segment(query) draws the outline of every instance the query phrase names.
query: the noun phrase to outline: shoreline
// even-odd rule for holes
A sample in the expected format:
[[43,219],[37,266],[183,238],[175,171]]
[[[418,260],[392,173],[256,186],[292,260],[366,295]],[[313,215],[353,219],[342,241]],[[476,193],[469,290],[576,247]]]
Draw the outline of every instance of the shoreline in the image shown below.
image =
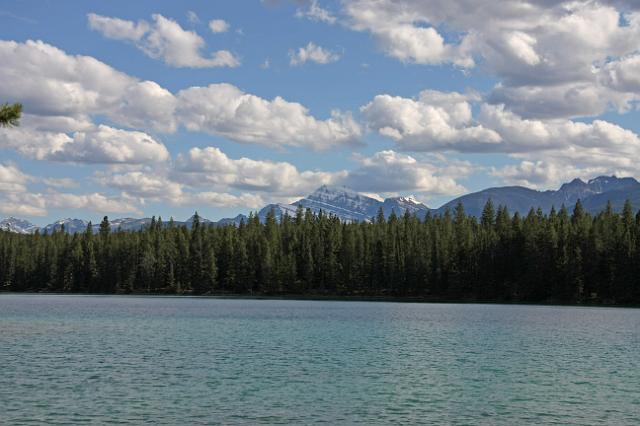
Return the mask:
[[640,305],[592,303],[564,303],[551,301],[545,302],[523,302],[467,300],[463,300],[417,297],[368,296],[304,295],[272,295],[238,294],[221,293],[196,295],[182,294],[142,293],[77,293],[32,291],[18,292],[8,292],[0,291],[0,297],[4,295],[21,295],[78,296],[126,297],[177,298],[214,299],[245,300],[271,300],[294,301],[319,301],[342,302],[371,302],[392,303],[425,304],[498,305],[529,306],[583,307],[588,308],[617,308],[640,309]]

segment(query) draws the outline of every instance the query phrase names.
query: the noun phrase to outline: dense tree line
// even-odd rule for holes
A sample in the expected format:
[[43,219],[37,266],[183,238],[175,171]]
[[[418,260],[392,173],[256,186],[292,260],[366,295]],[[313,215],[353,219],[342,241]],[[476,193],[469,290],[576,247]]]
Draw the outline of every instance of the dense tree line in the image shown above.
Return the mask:
[[272,213],[262,224],[254,214],[238,226],[205,226],[196,218],[191,229],[154,219],[146,229],[136,232],[112,232],[106,217],[96,235],[88,227],[86,232],[72,235],[60,230],[50,234],[21,235],[0,231],[0,287],[6,291],[30,291],[116,293],[300,295],[383,297],[412,297],[432,300],[639,304],[640,300],[640,213],[635,214],[628,202],[621,213],[615,213],[611,207],[596,215],[586,213],[579,201],[570,213],[563,207],[546,214],[532,209],[526,216],[511,215],[505,207],[496,208],[489,200],[480,218],[467,216],[461,204],[452,212],[420,219],[411,215],[384,217],[382,212],[369,223],[344,223],[335,217],[299,209],[294,217],[285,216],[279,223]]

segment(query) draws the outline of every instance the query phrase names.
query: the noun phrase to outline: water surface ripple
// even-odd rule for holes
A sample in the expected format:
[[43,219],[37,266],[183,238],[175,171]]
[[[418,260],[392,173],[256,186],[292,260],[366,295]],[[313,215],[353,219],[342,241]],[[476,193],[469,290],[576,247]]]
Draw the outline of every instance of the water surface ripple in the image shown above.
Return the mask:
[[525,424],[640,425],[640,309],[529,306],[249,300],[190,298],[31,295],[0,295],[0,423],[5,424],[319,424],[384,424],[521,425]]

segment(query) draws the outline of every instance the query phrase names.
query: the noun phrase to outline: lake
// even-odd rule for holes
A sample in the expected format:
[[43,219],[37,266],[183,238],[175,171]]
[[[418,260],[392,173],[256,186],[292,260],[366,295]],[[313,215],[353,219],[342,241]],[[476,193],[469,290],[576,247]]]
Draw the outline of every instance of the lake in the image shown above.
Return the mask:
[[453,424],[520,425],[525,424],[640,425],[640,313],[638,309],[457,304],[414,304],[369,302],[253,300],[202,298],[35,295],[0,294],[0,424],[152,423],[157,424]]

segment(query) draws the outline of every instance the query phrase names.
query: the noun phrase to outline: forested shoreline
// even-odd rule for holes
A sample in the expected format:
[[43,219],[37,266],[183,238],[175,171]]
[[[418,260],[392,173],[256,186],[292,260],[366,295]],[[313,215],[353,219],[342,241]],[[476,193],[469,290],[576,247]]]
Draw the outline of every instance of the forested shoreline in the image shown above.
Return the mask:
[[133,232],[113,231],[106,216],[97,235],[90,230],[72,235],[62,231],[46,234],[22,235],[0,230],[0,287],[2,291],[125,294],[226,294],[264,296],[345,297],[472,301],[628,305],[640,305],[640,215],[627,203],[620,214],[610,207],[596,215],[587,214],[579,201],[570,211],[564,206],[545,215],[541,210],[532,210],[525,216],[509,213],[507,208],[494,206],[489,200],[480,219],[466,215],[462,205],[442,215],[420,219],[409,214],[385,218],[382,212],[370,222],[344,223],[335,217],[299,209],[294,217],[286,216],[279,222],[272,213],[263,224],[254,214],[238,226],[206,226],[196,216],[191,228],[156,219],[144,230]]

